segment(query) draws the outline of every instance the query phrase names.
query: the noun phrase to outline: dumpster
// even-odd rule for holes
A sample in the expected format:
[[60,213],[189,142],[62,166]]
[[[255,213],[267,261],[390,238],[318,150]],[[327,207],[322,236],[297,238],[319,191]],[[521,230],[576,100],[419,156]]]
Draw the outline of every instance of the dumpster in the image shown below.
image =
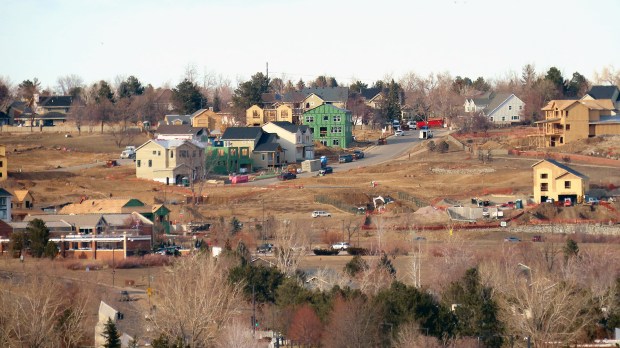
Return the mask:
[[182,186],[187,187],[191,186],[190,185],[189,178],[187,177],[183,177],[182,180]]

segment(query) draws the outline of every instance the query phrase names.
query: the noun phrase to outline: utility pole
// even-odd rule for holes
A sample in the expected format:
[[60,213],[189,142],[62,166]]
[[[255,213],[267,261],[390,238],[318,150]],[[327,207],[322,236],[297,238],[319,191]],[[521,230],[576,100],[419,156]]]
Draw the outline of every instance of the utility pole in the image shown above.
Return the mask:
[[266,77],[268,81],[269,75],[268,62],[266,62]]
[[256,311],[255,292],[255,287],[253,283],[252,288],[252,312],[253,310],[252,319],[252,327],[253,337],[255,336],[256,328]]

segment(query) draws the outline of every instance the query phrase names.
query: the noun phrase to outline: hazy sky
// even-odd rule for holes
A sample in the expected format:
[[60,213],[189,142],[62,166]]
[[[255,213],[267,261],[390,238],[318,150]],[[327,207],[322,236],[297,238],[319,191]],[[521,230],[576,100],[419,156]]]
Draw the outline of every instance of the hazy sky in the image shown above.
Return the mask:
[[566,77],[577,71],[589,78],[606,65],[620,65],[620,46],[618,39],[620,0],[408,0],[353,1],[327,0],[300,1],[296,0],[0,0],[2,23],[0,27],[0,75],[9,77],[14,84],[37,77],[44,87],[54,87],[59,76],[77,74],[89,83],[102,79],[112,82],[116,76],[136,75],[143,83],[177,85],[188,65],[196,65],[201,75],[206,71],[227,77],[234,83],[266,68],[264,63],[269,62],[270,77],[310,80],[321,74],[333,76],[341,83],[350,83],[352,77],[370,83],[389,74],[396,79],[411,71],[423,75],[433,72],[449,71],[453,76],[500,78],[532,62],[540,73],[552,66],[558,67]]

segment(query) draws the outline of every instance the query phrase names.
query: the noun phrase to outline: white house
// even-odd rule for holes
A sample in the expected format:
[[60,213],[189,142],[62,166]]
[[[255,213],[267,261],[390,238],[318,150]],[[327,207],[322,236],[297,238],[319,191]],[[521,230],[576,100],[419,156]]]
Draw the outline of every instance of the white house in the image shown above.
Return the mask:
[[295,125],[288,122],[269,122],[263,125],[262,128],[265,132],[278,134],[278,142],[284,151],[284,158],[287,163],[296,163],[305,160],[314,159],[314,148],[313,135],[309,127],[305,125]]
[[512,93],[490,93],[478,98],[472,98],[466,99],[464,106],[466,112],[473,113],[480,112],[489,119],[490,122],[497,125],[508,125],[512,123],[517,123],[521,122],[521,113],[525,105],[525,103]]

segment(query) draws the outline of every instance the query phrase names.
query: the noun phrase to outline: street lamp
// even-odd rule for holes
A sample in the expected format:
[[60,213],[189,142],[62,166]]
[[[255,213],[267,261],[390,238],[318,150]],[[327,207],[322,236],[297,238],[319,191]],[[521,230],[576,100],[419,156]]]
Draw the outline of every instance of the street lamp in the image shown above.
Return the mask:
[[113,262],[112,279],[112,285],[114,288],[115,282],[115,242],[112,242],[112,247],[113,255],[112,253],[113,258]]

